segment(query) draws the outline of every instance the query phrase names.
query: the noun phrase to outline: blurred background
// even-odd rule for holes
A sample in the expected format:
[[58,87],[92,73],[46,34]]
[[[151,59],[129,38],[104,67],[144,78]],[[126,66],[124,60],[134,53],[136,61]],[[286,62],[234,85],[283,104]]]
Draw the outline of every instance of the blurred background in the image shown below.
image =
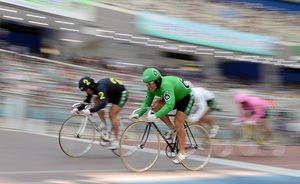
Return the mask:
[[116,0],[112,1],[98,0],[63,0],[53,1],[31,0],[0,0],[0,28],[0,110],[1,126],[8,125],[11,121],[61,124],[70,114],[71,105],[84,99],[85,94],[79,91],[77,83],[80,78],[88,75],[98,80],[105,77],[113,77],[123,81],[131,95],[121,116],[127,116],[140,105],[145,95],[146,87],[140,78],[145,67],[156,67],[165,75],[177,75],[194,83],[194,85],[207,88],[216,94],[219,108],[223,111],[215,113],[220,121],[234,118],[237,114],[237,107],[230,99],[235,93],[242,91],[269,99],[273,117],[280,125],[280,129],[288,134],[293,144],[295,139],[300,137],[300,122],[299,118],[300,96],[300,20],[300,0],[243,0],[239,1],[227,0]]

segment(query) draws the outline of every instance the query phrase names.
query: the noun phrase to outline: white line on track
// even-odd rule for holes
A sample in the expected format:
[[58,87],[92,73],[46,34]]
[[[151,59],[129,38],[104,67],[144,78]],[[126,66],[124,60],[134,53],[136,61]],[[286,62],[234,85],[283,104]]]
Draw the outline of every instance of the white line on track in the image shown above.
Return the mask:
[[[216,158],[211,158],[208,164],[211,163],[228,166],[238,168],[251,170],[264,172],[271,173],[279,175],[283,175],[287,176],[298,177],[300,178],[300,171],[298,170],[289,169],[271,166],[269,166],[258,164],[249,163],[237,161],[233,161],[224,159]],[[13,174],[36,174],[41,173],[39,174],[54,173],[71,173],[78,172],[82,173],[93,172],[104,172],[102,171],[109,172],[120,172],[125,170],[116,169],[110,170],[104,169],[106,170],[71,170],[41,171],[26,171],[4,172],[0,172],[0,175]],[[57,138],[58,136],[46,134],[38,132],[26,132],[25,130],[25,133],[30,133],[40,135]],[[2,126],[1,130],[15,131],[24,132],[24,131],[12,129],[4,129]]]

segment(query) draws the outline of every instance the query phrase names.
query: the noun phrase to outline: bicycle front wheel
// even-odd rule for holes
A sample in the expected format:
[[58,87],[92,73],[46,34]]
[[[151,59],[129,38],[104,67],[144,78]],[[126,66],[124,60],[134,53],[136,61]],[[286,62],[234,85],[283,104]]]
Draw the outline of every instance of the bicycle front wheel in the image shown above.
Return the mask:
[[[132,120],[128,118],[121,118],[120,121],[120,125],[119,132],[123,132],[126,127],[131,124],[132,124]],[[116,156],[120,157],[120,152],[119,148],[117,149],[112,150],[112,151]],[[121,133],[117,134],[120,136],[118,137],[121,137]],[[113,134],[112,136],[114,136]]]
[[207,131],[204,127],[197,124],[190,124],[189,126],[185,128],[186,133],[185,148],[187,156],[187,158],[186,159],[182,161],[182,165],[189,170],[193,171],[202,169],[208,162],[211,156],[212,152],[212,145],[210,137],[208,132]]
[[251,156],[255,155],[258,149],[259,144],[257,144],[257,142],[255,134],[255,126],[251,125],[240,125],[242,126],[238,126],[234,127],[233,132],[234,130],[234,136],[235,142],[234,140],[234,145],[238,154],[242,156]]
[[87,153],[92,147],[95,140],[95,128],[93,122],[90,121],[87,116],[83,115],[73,115],[67,119],[62,125],[59,131],[59,144],[62,151],[67,155],[71,157],[80,157]]
[[135,122],[130,125],[124,130],[120,139],[120,149],[119,147],[120,154],[120,158],[124,166],[128,169],[134,172],[143,172],[149,170],[157,161],[159,157],[160,153],[160,137],[158,132],[150,123],[146,122]]

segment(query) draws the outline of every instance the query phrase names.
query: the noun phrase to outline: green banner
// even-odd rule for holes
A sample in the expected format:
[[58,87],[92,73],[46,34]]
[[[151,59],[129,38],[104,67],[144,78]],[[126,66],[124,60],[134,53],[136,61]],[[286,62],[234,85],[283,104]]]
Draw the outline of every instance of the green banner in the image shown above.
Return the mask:
[[266,36],[242,32],[226,29],[219,27],[202,24],[199,24],[178,19],[164,16],[148,12],[143,12],[138,14],[136,18],[136,30],[141,33],[144,34],[162,38],[179,41],[194,44],[202,45],[217,48],[228,50],[243,52],[252,54],[267,55],[278,55],[276,48],[277,48],[277,44],[275,44],[279,41],[277,38]]

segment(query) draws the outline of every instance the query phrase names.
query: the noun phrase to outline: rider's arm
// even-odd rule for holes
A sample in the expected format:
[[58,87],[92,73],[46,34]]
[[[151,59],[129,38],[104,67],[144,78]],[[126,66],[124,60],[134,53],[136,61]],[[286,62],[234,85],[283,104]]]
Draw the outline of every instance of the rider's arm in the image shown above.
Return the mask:
[[264,102],[257,100],[253,106],[253,113],[250,119],[251,120],[255,122],[257,122],[264,116],[265,110],[265,106]]
[[103,108],[105,108],[108,102],[107,101],[107,90],[105,86],[100,84],[98,84],[97,89],[97,93],[98,97],[100,100],[99,104],[98,104],[92,108],[90,108],[90,112],[93,113],[98,111]]
[[82,102],[86,103],[90,103],[92,96],[93,95],[88,95],[87,93],[85,100]]
[[147,95],[140,107],[142,109],[136,113],[140,116],[141,116],[147,111],[146,107],[150,107],[151,104],[153,100],[155,95],[148,90]]
[[156,117],[159,118],[166,115],[171,111],[173,110],[175,105],[175,100],[174,87],[173,85],[169,85],[163,89],[162,88],[162,92],[163,96],[162,96],[165,102],[165,105],[157,112],[155,114]]
[[239,119],[243,120],[247,119],[247,111],[242,108],[244,107],[241,107],[240,112]]
[[104,99],[105,100],[101,100],[99,104],[97,106],[93,106],[95,107],[89,109],[91,113],[93,113],[99,111],[101,109],[106,107],[107,103],[108,102]]
[[85,102],[81,104],[77,107],[79,111],[83,110],[86,105],[87,102],[89,104],[91,100],[92,96],[93,95],[88,95],[87,93],[85,100],[82,102]]
[[189,117],[190,118],[194,121],[199,121],[207,111],[209,107],[208,107],[206,99],[204,93],[197,89],[198,88],[192,88],[194,97],[196,103],[193,104],[197,106],[197,108],[196,112]]

